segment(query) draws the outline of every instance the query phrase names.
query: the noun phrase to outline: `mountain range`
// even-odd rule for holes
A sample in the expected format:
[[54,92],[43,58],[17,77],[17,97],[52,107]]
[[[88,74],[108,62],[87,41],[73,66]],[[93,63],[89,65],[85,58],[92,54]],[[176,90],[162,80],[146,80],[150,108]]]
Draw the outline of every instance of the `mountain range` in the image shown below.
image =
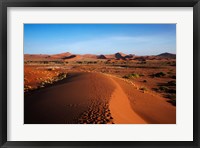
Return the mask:
[[91,59],[89,60],[96,59],[96,60],[99,59],[122,60],[147,60],[160,59],[167,58],[174,59],[176,58],[176,54],[168,53],[162,53],[158,55],[142,56],[137,56],[134,54],[125,54],[121,52],[119,52],[112,54],[102,54],[98,55],[92,54],[73,54],[69,52],[64,52],[66,53],[54,54],[50,55],[48,54],[25,54],[24,57],[25,61],[31,61],[31,60],[35,61],[56,60],[65,60],[69,61],[74,60],[78,60]]

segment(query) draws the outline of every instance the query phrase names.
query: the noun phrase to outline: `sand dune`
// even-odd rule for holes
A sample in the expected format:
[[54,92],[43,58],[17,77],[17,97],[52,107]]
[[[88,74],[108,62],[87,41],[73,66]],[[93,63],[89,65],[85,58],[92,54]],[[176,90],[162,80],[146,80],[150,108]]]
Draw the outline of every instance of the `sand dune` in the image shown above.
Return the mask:
[[68,123],[134,123],[175,123],[176,117],[175,119],[176,113],[175,108],[161,98],[144,93],[136,89],[131,85],[127,83],[120,79],[99,73],[89,73],[84,72],[80,73],[72,73],[65,79],[50,86],[37,91],[25,94],[25,98],[24,119],[25,123],[57,123],[61,124]]
[[131,107],[130,101],[129,100],[127,96],[124,92],[120,86],[117,82],[113,80],[113,84],[114,82],[116,86],[116,88],[112,95],[110,102],[110,107],[111,113],[114,119],[114,123],[121,124],[132,124],[130,123],[140,124],[147,123],[146,121],[142,119],[139,115],[135,113]]
[[165,124],[175,124],[176,122],[176,107],[172,106],[170,103],[166,102],[166,98],[163,98],[159,96],[149,93],[148,92],[144,93],[136,88],[136,87],[118,78],[113,77],[112,79],[114,79],[120,86],[129,99],[132,109],[141,117],[147,122],[153,124],[160,124],[158,123]]
[[105,76],[101,74],[95,73],[72,73],[69,77],[59,82],[58,82],[51,86],[25,95],[25,106],[24,110],[25,116],[24,114],[25,123],[57,123],[61,124],[68,123],[77,123],[82,114],[91,110],[88,114],[92,116],[91,114],[99,114],[92,111],[97,110],[100,112],[102,105],[105,109],[106,104],[112,93],[115,87],[111,80]]

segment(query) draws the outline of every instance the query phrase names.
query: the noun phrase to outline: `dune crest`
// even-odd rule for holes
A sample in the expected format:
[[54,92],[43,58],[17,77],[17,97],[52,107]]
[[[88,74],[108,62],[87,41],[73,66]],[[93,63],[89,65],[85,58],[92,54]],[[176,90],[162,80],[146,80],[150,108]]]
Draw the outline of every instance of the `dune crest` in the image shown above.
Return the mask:
[[144,120],[132,110],[130,103],[130,102],[127,96],[123,91],[121,87],[120,87],[118,83],[113,80],[116,86],[116,88],[113,93],[111,97],[111,99],[109,105],[110,110],[112,115],[114,119],[114,123],[119,124],[143,124],[148,123]]

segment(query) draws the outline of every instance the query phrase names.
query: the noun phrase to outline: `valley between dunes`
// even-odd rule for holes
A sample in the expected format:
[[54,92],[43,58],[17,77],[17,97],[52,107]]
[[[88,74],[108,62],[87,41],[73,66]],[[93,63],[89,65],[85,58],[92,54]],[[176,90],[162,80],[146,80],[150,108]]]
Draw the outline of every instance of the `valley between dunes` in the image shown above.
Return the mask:
[[120,78],[106,74],[94,72],[71,72],[68,77],[51,85],[32,92],[25,93],[24,108],[24,122],[27,124],[75,124],[79,123],[84,124],[90,123],[95,124],[143,124],[147,123],[154,124],[176,124],[176,107],[173,106],[160,96],[139,90],[136,86]]

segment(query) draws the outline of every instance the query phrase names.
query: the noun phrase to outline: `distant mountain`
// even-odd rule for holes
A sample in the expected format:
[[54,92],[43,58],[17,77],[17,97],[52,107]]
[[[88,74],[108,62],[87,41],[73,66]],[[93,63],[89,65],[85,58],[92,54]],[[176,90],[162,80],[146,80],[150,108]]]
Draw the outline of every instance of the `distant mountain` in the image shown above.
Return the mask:
[[105,55],[100,55],[99,54],[98,59],[107,59]]
[[167,58],[176,58],[176,54],[168,53],[166,53],[168,52],[157,55],[158,57]]
[[135,57],[135,55],[133,54],[128,54],[130,55],[126,55],[125,58],[127,59],[131,59]]
[[65,59],[71,59],[77,57],[76,55],[69,55],[71,56],[67,56],[61,59],[67,60]]
[[123,59],[124,61],[126,54],[118,52],[119,53],[115,53],[115,58],[118,59]]
[[62,59],[66,57],[68,57],[72,55],[70,52],[66,52],[64,53],[57,54],[49,55],[51,58],[59,59]]

